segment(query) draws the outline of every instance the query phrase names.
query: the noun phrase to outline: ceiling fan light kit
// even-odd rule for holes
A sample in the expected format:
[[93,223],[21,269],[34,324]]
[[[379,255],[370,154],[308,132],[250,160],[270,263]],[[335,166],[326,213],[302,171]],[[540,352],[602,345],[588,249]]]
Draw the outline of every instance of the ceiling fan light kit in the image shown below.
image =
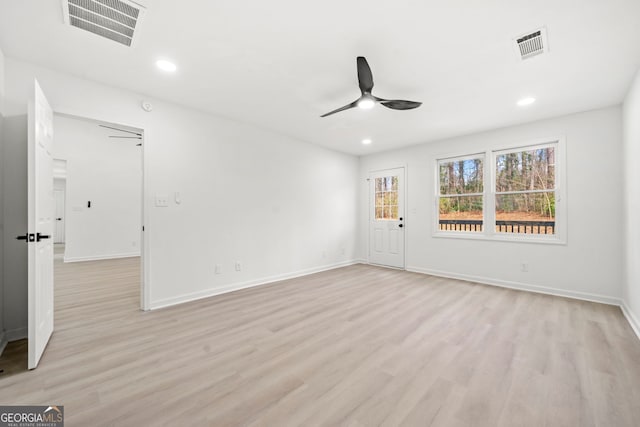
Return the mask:
[[388,108],[396,110],[406,110],[418,108],[422,103],[413,101],[401,100],[389,100],[380,98],[373,96],[371,92],[374,86],[371,69],[364,57],[357,57],[357,70],[359,86],[361,93],[361,97],[349,104],[322,115],[321,117],[326,117],[335,113],[356,107],[363,109],[371,109],[378,103]]
[[374,107],[375,105],[375,101],[372,97],[363,95],[357,102],[357,106],[362,109],[370,109]]

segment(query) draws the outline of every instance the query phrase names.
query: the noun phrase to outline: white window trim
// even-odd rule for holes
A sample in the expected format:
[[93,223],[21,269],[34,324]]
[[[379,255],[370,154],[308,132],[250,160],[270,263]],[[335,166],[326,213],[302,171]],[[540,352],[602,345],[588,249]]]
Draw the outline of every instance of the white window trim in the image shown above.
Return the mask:
[[439,237],[449,237],[476,238],[484,232],[460,231],[448,231],[439,229],[439,201],[441,197],[454,197],[459,195],[440,195],[440,167],[441,163],[445,163],[453,161],[460,161],[477,159],[481,159],[483,163],[483,193],[476,193],[462,194],[458,196],[482,196],[483,200],[483,225],[486,224],[486,199],[487,195],[486,178],[486,152],[476,152],[478,153],[455,156],[440,157],[436,159],[435,178],[435,219],[433,235]]
[[[568,210],[566,176],[567,171],[566,152],[566,142],[564,137],[554,137],[532,140],[507,146],[494,147],[479,153],[454,156],[438,156],[435,161],[435,196],[433,229],[432,236],[438,238],[465,239],[560,245],[566,245],[568,236],[567,227]],[[544,235],[513,233],[495,233],[495,228],[487,225],[495,223],[495,199],[496,195],[495,186],[495,168],[496,156],[504,153],[533,148],[555,147],[556,165],[555,175],[556,183],[556,200],[555,235]],[[472,159],[475,158],[482,158],[484,163],[483,222],[484,228],[482,232],[439,230],[439,214],[440,182],[439,171],[441,162]],[[535,190],[531,192],[543,192]],[[513,192],[521,194],[524,192]]]

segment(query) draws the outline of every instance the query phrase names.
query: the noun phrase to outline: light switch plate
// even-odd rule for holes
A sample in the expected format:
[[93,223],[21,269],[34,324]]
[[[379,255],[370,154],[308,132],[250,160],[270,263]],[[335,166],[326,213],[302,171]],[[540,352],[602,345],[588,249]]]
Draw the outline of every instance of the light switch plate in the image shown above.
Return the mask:
[[169,205],[169,198],[168,194],[156,194],[155,201],[155,206],[158,207],[168,207]]

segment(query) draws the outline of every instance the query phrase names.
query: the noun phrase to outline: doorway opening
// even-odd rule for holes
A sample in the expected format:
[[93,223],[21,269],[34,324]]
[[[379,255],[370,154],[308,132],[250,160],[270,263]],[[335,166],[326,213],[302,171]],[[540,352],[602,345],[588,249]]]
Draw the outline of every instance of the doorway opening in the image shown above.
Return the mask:
[[[92,278],[87,276],[87,272],[95,272],[96,264],[104,261],[135,260],[128,272],[130,279],[126,284],[130,293],[129,306],[148,310],[148,293],[146,286],[145,246],[148,240],[144,232],[144,130],[138,127],[54,112],[36,79],[28,106],[26,156],[27,160],[25,230],[19,230],[16,239],[26,243],[27,315],[26,340],[15,339],[10,344],[15,350],[9,364],[16,367],[16,373],[23,369],[23,360],[27,359],[26,369],[33,369],[37,367],[53,334],[54,326],[54,304],[55,266],[83,265],[76,269],[75,289],[71,289],[72,299],[67,299],[61,306],[74,309],[82,306],[84,319],[95,320],[90,301],[83,300],[83,296],[91,295]],[[108,290],[112,282],[104,273],[102,278]],[[54,244],[62,247],[58,257],[54,256]]]
[[[91,261],[93,270],[104,268],[115,269],[125,265],[130,270],[132,265],[136,265],[140,275],[139,306],[145,310],[144,267],[144,211],[143,207],[144,193],[143,168],[144,130],[132,126],[58,113],[54,113],[54,137],[53,152],[55,160],[54,169],[54,198],[56,207],[54,233],[54,272],[57,280],[61,271]],[[124,263],[117,262],[126,259]]]
[[54,247],[54,259],[64,259],[65,239],[66,206],[66,160],[54,158],[53,162],[54,194],[54,225],[53,229]]

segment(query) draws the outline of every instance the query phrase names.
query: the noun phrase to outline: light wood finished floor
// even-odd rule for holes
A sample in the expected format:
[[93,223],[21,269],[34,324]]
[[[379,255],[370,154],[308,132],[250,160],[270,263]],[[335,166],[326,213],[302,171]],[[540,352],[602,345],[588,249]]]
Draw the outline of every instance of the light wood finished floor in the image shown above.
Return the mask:
[[156,426],[160,425],[337,426],[636,426],[640,425],[640,343],[616,307],[474,284],[370,266],[358,265],[211,298],[149,313],[138,311],[138,259],[128,259],[56,265],[56,331],[37,371],[0,376],[0,404],[64,404],[67,426]]

